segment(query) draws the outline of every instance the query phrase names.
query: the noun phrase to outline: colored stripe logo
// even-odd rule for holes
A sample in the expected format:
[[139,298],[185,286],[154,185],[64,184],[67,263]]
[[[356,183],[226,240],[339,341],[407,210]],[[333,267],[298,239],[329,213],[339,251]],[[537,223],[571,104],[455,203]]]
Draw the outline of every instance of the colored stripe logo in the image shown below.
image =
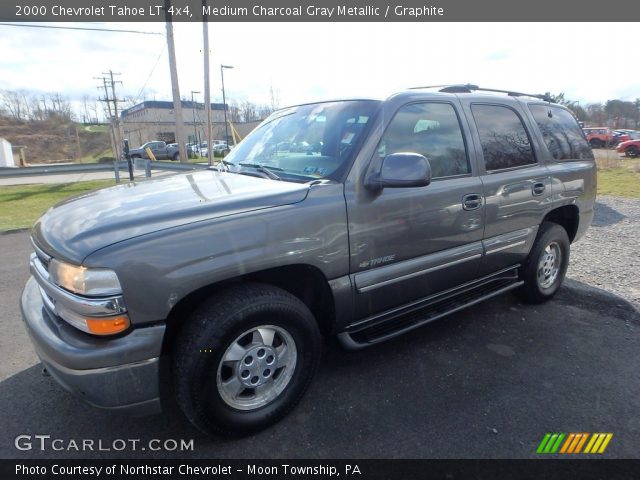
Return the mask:
[[613,433],[546,433],[536,451],[539,454],[578,454],[582,453],[587,454],[602,454],[606,449],[613,436]]

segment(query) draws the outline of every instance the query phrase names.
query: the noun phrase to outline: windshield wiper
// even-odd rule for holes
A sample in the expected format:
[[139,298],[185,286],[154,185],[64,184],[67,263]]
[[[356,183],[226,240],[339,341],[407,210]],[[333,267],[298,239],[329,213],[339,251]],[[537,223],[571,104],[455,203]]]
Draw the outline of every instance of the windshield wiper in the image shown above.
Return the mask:
[[283,169],[276,167],[267,167],[263,165],[259,164],[245,163],[239,163],[240,166],[249,167],[253,168],[262,173],[265,173],[270,179],[277,180],[281,180],[281,177],[275,174],[272,170],[283,171]]

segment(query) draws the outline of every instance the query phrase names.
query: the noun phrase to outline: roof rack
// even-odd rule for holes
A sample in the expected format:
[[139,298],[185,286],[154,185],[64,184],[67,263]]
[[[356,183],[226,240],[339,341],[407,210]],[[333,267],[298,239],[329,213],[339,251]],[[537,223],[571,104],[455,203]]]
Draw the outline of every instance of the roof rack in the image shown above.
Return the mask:
[[520,92],[506,90],[483,88],[473,84],[453,84],[451,85],[439,85],[416,87],[409,88],[413,89],[440,88],[439,92],[452,93],[470,93],[473,91],[484,91],[489,92],[504,93],[510,96],[518,97],[521,96],[526,96],[540,99],[551,103],[553,100],[550,93],[540,94],[532,94]]

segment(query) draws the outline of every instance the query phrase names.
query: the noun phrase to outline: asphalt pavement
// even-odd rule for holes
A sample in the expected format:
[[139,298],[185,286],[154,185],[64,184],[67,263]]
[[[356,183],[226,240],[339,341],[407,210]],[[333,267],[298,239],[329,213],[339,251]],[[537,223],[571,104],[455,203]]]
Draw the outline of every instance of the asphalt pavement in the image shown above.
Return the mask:
[[[190,426],[171,402],[163,415],[132,419],[89,407],[58,386],[52,378],[43,376],[23,328],[17,306],[21,288],[28,276],[27,261],[30,250],[27,232],[0,235],[0,454],[0,458],[173,458],[537,458],[536,449],[546,432],[608,432],[614,435],[602,458],[637,458],[640,451],[640,340],[640,313],[621,297],[569,280],[553,301],[539,306],[526,306],[507,294],[431,324],[389,342],[354,353],[344,352],[333,339],[326,340],[321,369],[300,405],[278,425],[258,434],[244,439],[207,439]],[[32,447],[22,450],[16,448],[16,436],[27,435]],[[191,452],[172,448],[182,440],[194,443]],[[163,444],[173,451],[150,451],[150,446]],[[92,440],[93,451],[78,447],[85,440]],[[35,435],[50,435],[49,441],[36,441]],[[63,450],[55,450],[50,441],[59,440],[55,445]],[[17,443],[25,449],[24,437]],[[125,440],[128,448],[118,450]]]

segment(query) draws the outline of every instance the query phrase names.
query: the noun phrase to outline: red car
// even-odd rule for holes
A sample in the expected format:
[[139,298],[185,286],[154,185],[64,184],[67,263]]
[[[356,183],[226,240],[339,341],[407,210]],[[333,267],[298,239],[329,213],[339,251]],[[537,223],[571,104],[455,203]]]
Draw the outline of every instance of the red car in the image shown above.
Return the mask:
[[617,152],[623,154],[628,157],[638,157],[640,154],[640,139],[633,140],[629,140],[621,143],[616,147]]
[[610,128],[606,127],[584,127],[583,130],[585,134],[588,141],[592,148],[605,148],[611,145],[613,140],[613,132]]

